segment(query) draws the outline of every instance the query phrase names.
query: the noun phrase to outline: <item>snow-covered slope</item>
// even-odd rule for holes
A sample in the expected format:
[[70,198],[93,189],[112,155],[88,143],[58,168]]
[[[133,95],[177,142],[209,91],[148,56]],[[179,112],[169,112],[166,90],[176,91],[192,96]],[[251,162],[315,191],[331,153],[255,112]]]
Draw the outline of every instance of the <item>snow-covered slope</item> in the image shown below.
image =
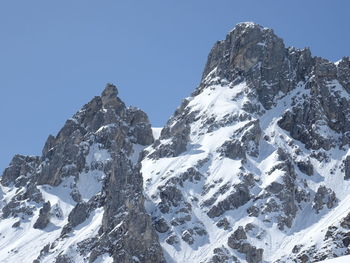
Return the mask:
[[341,257],[335,258],[333,259],[325,260],[319,263],[349,263],[350,261],[350,256],[343,256]]
[[162,131],[159,139],[147,149],[147,154],[142,163],[142,171],[146,196],[146,209],[151,214],[168,262],[309,262],[348,253],[348,225],[350,206],[350,183],[346,178],[349,148],[347,137],[349,130],[349,59],[344,59],[342,68],[328,61],[311,57],[310,51],[285,48],[282,41],[269,29],[250,23],[242,23],[230,32],[224,41],[218,42],[210,54],[200,86],[178,109]]
[[[38,192],[42,197],[45,202],[49,202],[51,207],[50,212],[51,214],[49,223],[42,229],[34,227],[39,218],[41,203],[29,200],[25,200],[20,206],[27,207],[27,211],[13,211],[9,216],[2,219],[0,226],[0,232],[2,236],[0,240],[0,256],[1,262],[31,262],[38,258],[39,254],[46,255],[42,262],[55,262],[55,258],[61,253],[69,256],[75,260],[74,262],[84,262],[84,258],[79,256],[77,244],[82,241],[97,235],[98,230],[102,222],[103,208],[97,208],[92,212],[84,223],[79,224],[73,233],[62,239],[61,231],[69,222],[68,218],[70,213],[77,204],[73,199],[71,194],[72,189],[76,190],[80,193],[83,200],[87,202],[93,197],[101,191],[101,183],[105,174],[101,171],[94,171],[80,174],[78,179],[75,183],[74,177],[65,178],[59,186],[54,187],[47,185],[38,186]],[[2,187],[5,194],[5,202],[10,204],[19,188]],[[93,158],[86,164],[89,168],[94,161],[109,161],[107,155],[105,159],[97,158]],[[94,155],[98,155],[100,151],[94,151]],[[51,253],[44,253],[51,251]]]
[[66,123],[57,136],[49,136],[41,157],[36,157],[16,155],[1,178],[0,263],[31,262],[65,263],[78,262],[164,262],[161,248],[149,217],[146,213],[144,207],[142,180],[139,170],[138,160],[140,152],[153,141],[152,131],[146,114],[135,108],[126,108],[124,104],[117,96],[117,88],[109,83],[101,96],[95,98],[87,104],[70,119]]
[[49,136],[41,157],[16,155],[1,178],[0,195],[0,262],[74,262],[157,263],[220,263],[243,262],[253,263],[314,262],[350,254],[350,81],[350,59],[344,58],[336,63],[312,56],[309,49],[286,48],[282,40],[270,30],[253,23],[240,23],[222,41],[218,41],[209,54],[200,85],[179,107],[163,128],[151,128],[146,114],[136,108],[128,108],[118,99],[116,86],[108,85],[101,96],[94,98],[70,119],[56,136]]

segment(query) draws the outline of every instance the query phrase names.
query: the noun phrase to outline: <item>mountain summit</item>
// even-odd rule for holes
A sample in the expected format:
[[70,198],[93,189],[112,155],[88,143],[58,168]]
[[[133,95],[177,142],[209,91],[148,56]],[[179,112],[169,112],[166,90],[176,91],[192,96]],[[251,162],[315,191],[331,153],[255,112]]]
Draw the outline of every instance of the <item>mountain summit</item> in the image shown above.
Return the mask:
[[163,254],[149,216],[145,212],[142,182],[138,161],[139,152],[146,146],[153,142],[152,132],[147,115],[139,109],[129,108],[117,97],[118,91],[114,85],[108,84],[100,96],[94,98],[66,122],[64,126],[56,136],[49,136],[43,150],[42,157],[15,156],[10,165],[4,172],[1,181],[3,194],[0,230],[2,237],[0,245],[0,262],[136,262],[164,262]]
[[108,84],[101,96],[95,97],[70,119],[56,136],[49,136],[41,156],[15,156],[1,178],[0,203],[0,262],[153,262],[218,263],[241,262],[314,262],[329,258],[350,254],[350,205],[349,201],[350,177],[350,60],[346,57],[335,63],[311,55],[310,49],[288,48],[272,30],[250,22],[238,24],[223,40],[216,43],[210,52],[199,87],[178,108],[162,130],[159,138],[154,138],[147,114],[136,108],[128,107],[117,97],[118,91],[114,85]]

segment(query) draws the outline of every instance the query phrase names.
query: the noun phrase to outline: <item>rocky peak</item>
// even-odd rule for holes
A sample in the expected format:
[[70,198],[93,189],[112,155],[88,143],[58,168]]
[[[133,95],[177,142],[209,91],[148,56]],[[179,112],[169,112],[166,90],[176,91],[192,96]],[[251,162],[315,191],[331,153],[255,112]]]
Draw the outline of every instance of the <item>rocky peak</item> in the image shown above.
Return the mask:
[[101,95],[102,104],[104,108],[117,107],[122,103],[118,97],[117,98],[118,92],[117,88],[115,85],[108,83],[103,91]]
[[[199,88],[190,97],[186,98],[164,127],[159,138],[153,143],[152,131],[147,115],[139,109],[126,106],[118,97],[118,89],[109,83],[100,96],[95,97],[70,119],[56,136],[49,136],[41,157],[15,156],[2,178],[0,188],[1,227],[0,240],[0,260],[29,258],[39,262],[143,262],[147,263],[180,262],[220,263],[233,262],[312,262],[329,257],[349,254],[350,234],[349,230],[350,146],[350,60],[346,57],[335,63],[312,55],[309,49],[286,48],[282,40],[269,29],[253,23],[240,23],[212,48]],[[28,247],[27,237],[32,235],[31,240],[40,240],[41,251]]]
[[[117,97],[118,93],[116,86],[108,84],[100,96],[94,98],[65,123],[56,136],[49,135],[40,157],[31,157],[16,155],[2,177],[0,188],[7,186],[4,192],[4,203],[0,202],[0,215],[3,220],[16,220],[12,228],[30,229],[31,225],[40,232],[34,232],[42,242],[42,249],[30,251],[29,256],[35,262],[98,262],[109,257],[111,262],[164,262],[163,254],[149,216],[144,209],[143,183],[138,162],[139,155],[143,148],[153,142],[152,130],[147,115],[138,108],[128,107]],[[84,224],[88,224],[90,235],[79,236],[77,232],[86,230]],[[62,245],[67,243],[71,244],[68,250],[62,249]],[[16,256],[29,253],[24,250],[20,250]],[[9,250],[9,257],[13,256]],[[75,254],[70,251],[74,248]]]
[[[153,215],[155,226],[170,262],[250,262],[307,262],[298,260],[306,254],[311,262],[327,256],[330,248],[326,243],[331,241],[329,237],[320,236],[317,242],[303,240],[303,235],[313,236],[311,224],[317,225],[323,215],[332,214],[332,209],[337,209],[339,203],[347,201],[350,160],[349,151],[350,139],[349,58],[344,58],[336,63],[311,55],[310,49],[286,48],[282,40],[271,30],[253,23],[240,23],[223,40],[216,43],[209,54],[200,85],[190,97],[186,98],[164,127],[158,140],[148,148],[142,163],[148,212]],[[349,244],[347,238],[345,243],[337,242],[337,254],[346,253],[342,249]],[[331,237],[338,240],[337,233],[347,233],[339,229]],[[278,246],[282,243],[289,247],[282,252]],[[323,222],[322,228],[335,227]],[[329,250],[319,251],[318,246]],[[303,243],[302,250],[297,242]]]
[[279,92],[285,93],[291,90],[300,81],[304,80],[306,75],[311,71],[311,67],[314,63],[309,50],[307,49],[301,50],[293,48],[286,48],[281,38],[274,34],[273,30],[266,28],[254,23],[249,22],[239,24],[231,31],[227,35],[225,39],[216,43],[209,54],[202,78],[202,82],[198,91],[200,92],[206,85],[209,79],[217,77],[231,81],[239,82],[246,81],[248,85],[257,95],[261,103],[265,109],[271,108],[274,103],[273,100]]
[[203,77],[204,79],[215,67],[219,71],[230,71],[226,73],[242,74],[247,72],[259,62],[271,63],[271,59],[278,63],[283,58],[284,48],[283,40],[276,36],[271,29],[266,28],[254,23],[249,22],[247,23],[240,23],[231,31],[227,35],[225,39],[216,43],[209,54],[207,63],[204,70]]

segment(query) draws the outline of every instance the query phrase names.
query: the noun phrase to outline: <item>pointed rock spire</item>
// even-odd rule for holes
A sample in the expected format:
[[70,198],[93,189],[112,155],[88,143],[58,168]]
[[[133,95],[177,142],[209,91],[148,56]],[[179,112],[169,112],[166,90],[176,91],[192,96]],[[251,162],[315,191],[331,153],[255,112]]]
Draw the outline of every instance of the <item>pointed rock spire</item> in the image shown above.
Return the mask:
[[119,100],[117,99],[118,91],[116,86],[110,83],[108,83],[102,93],[101,96],[103,107],[108,108],[106,107],[115,106],[118,104],[119,104]]

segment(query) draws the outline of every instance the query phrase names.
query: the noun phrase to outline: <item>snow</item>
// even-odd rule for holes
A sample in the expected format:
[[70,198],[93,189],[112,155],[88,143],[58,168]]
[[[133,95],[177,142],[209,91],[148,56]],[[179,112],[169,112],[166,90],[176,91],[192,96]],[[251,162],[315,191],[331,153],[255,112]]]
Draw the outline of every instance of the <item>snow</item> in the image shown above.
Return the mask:
[[[350,181],[344,181],[343,161],[350,152],[348,148],[340,149],[335,147],[326,152],[329,157],[327,161],[320,161],[309,156],[312,154],[323,153],[323,149],[312,151],[291,137],[289,133],[279,127],[277,123],[284,112],[290,111],[293,104],[302,103],[310,97],[310,89],[305,88],[306,83],[300,82],[291,92],[278,94],[271,109],[254,114],[248,119],[242,118],[247,112],[243,109],[248,102],[259,107],[258,102],[251,96],[247,83],[234,84],[225,79],[213,78],[215,68],[204,80],[207,86],[197,96],[188,98],[187,111],[199,117],[190,125],[191,131],[186,151],[176,157],[161,158],[157,160],[145,158],[142,162],[142,173],[144,181],[145,205],[147,211],[153,218],[162,217],[169,221],[186,216],[185,204],[191,204],[191,218],[181,225],[170,225],[172,233],[179,237],[178,244],[173,246],[165,242],[170,233],[159,234],[159,239],[164,251],[167,262],[203,262],[213,256],[213,249],[224,246],[233,255],[244,261],[245,257],[227,246],[228,238],[236,228],[251,223],[257,226],[248,236],[248,241],[258,248],[264,248],[264,262],[273,262],[288,257],[296,245],[301,245],[306,250],[313,246],[318,251],[327,252],[323,246],[325,233],[330,226],[339,226],[340,220],[350,212]],[[61,252],[72,257],[75,262],[81,263],[85,260],[77,251],[77,243],[97,235],[103,216],[103,208],[98,208],[91,213],[88,219],[79,225],[64,239],[60,238],[61,229],[68,223],[68,216],[76,204],[72,197],[72,191],[78,191],[83,201],[87,202],[102,190],[102,182],[106,176],[98,167],[111,161],[110,153],[98,143],[90,145],[86,142],[86,168],[77,178],[71,177],[65,178],[59,186],[54,187],[47,185],[38,186],[45,201],[50,201],[52,214],[49,225],[43,230],[34,229],[33,226],[38,217],[41,206],[35,203],[26,203],[35,208],[33,217],[24,218],[19,228],[11,228],[18,219],[14,218],[2,219],[0,226],[0,262],[20,262],[25,258],[29,263],[38,256],[38,247],[42,248],[45,244],[55,244],[54,248],[42,262],[54,262],[55,257]],[[284,172],[275,167],[281,163],[278,153],[280,147],[292,158],[294,163],[308,159],[313,164],[314,176],[304,175],[297,167],[295,171],[297,179],[295,189],[307,187],[310,193],[310,202],[301,202],[294,221],[291,227],[280,230],[277,224],[277,219],[283,211],[262,214],[257,217],[248,216],[247,209],[262,202],[281,202],[271,196],[265,198],[266,189],[273,183],[283,183]],[[245,161],[229,159],[223,156],[219,150],[226,141],[242,139],[242,135],[257,119],[262,131],[257,157],[248,155]],[[218,217],[210,218],[207,213],[210,207],[203,204],[213,198],[211,206],[216,205],[227,198],[242,181],[242,166],[248,174],[253,174],[254,185],[249,192],[256,197],[240,207],[226,211]],[[199,179],[185,181],[176,185],[182,192],[183,202],[166,214],[161,214],[157,206],[161,200],[159,191],[171,180],[182,176],[190,168],[196,168],[201,175]],[[312,206],[312,200],[319,187],[324,185],[332,189],[338,199],[337,205],[331,209],[325,208],[317,213]],[[336,132],[330,129],[325,121],[317,121],[313,127],[313,132],[324,138],[340,138]],[[207,235],[195,236],[195,242],[190,245],[181,238],[182,233],[193,227],[201,227],[207,231]],[[0,186],[1,209],[16,193],[16,188]],[[326,83],[330,93],[337,96],[348,97],[347,93],[337,80]],[[133,144],[129,160],[136,165],[145,146]],[[95,262],[112,263],[113,259],[109,254],[103,254],[97,258]],[[336,263],[350,262],[350,255],[321,262]],[[225,217],[230,225],[229,231],[216,226],[217,222]],[[153,127],[152,132],[155,139],[159,139],[162,128]],[[111,128],[112,124],[101,127],[97,133]],[[171,139],[159,140],[164,145],[170,143]],[[277,83],[263,83],[263,85],[271,87]],[[147,151],[152,153],[154,146],[148,146]],[[341,250],[333,250],[340,255],[346,252]],[[261,238],[257,240],[252,233],[259,234]],[[247,27],[255,24],[244,23]],[[264,46],[265,42],[256,44]],[[171,125],[177,125],[175,120]],[[212,122],[217,125],[211,127]],[[140,260],[134,257],[135,262]]]
[[[194,167],[199,162],[209,157],[208,161],[198,170],[205,176],[198,182],[185,182],[183,193],[185,200],[192,204],[192,221],[187,223],[187,227],[202,226],[207,230],[208,236],[197,236],[195,243],[191,246],[180,238],[179,243],[176,247],[172,246],[165,242],[166,235],[160,234],[160,242],[166,252],[167,262],[200,262],[211,255],[213,247],[219,247],[227,244],[227,232],[217,228],[215,224],[217,219],[210,219],[201,206],[202,201],[211,197],[223,187],[240,183],[239,173],[241,164],[240,160],[233,160],[226,158],[222,158],[217,150],[225,141],[230,140],[235,131],[243,127],[251,121],[234,121],[228,124],[208,132],[203,132],[203,125],[200,120],[191,124],[191,141],[185,153],[177,157],[167,158],[162,158],[158,160],[143,160],[142,165],[142,172],[144,180],[146,199],[146,208],[150,214],[155,214],[155,203],[159,202],[159,198],[152,200],[152,196],[156,195],[159,187],[170,178],[179,176],[190,167]],[[189,99],[188,107],[190,112],[198,112],[198,116],[213,116],[216,122],[225,122],[229,116],[243,113],[242,107],[248,100],[244,95],[247,90],[246,82],[238,85],[231,85],[226,81],[221,81],[221,85],[215,84],[204,90],[197,96]],[[239,222],[243,216],[246,208],[242,207],[234,213],[229,213],[229,220]],[[203,196],[203,185],[209,185],[214,182],[219,182],[212,188]],[[181,213],[162,215],[169,221],[176,217],[180,217]],[[179,237],[185,228],[171,228]],[[218,195],[215,203],[219,202],[227,197],[230,191],[225,195]],[[194,203],[190,200],[200,200]]]
[[137,144],[133,144],[133,148],[132,153],[130,157],[130,159],[134,165],[138,163],[140,155],[140,153],[144,150],[145,146]]
[[102,145],[94,143],[96,144],[91,145],[89,151],[89,153],[86,158],[86,162],[89,166],[90,165],[95,162],[100,162],[105,163],[112,159],[109,153],[106,149],[101,148],[101,146]]
[[327,85],[331,90],[332,91],[336,93],[342,97],[348,97],[348,93],[347,92],[339,82],[338,80],[331,80],[333,81],[328,81]]
[[[111,160],[110,154],[98,144],[94,144],[89,147],[89,151],[86,160],[86,165],[90,169],[78,175],[78,180],[73,177],[65,177],[59,186],[41,185],[36,187],[41,191],[44,201],[49,201],[51,205],[51,211],[50,222],[46,228],[42,230],[33,228],[33,226],[39,216],[39,210],[43,206],[33,202],[26,202],[28,206],[35,207],[33,217],[23,215],[20,226],[16,229],[11,226],[18,221],[18,218],[13,218],[1,219],[0,230],[0,259],[1,263],[25,262],[31,262],[39,256],[40,249],[49,244],[55,244],[54,248],[50,250],[49,254],[40,261],[46,263],[54,262],[59,253],[63,252],[73,258],[76,263],[82,263],[87,261],[77,253],[77,243],[88,238],[96,236],[101,225],[103,214],[103,208],[98,208],[90,213],[89,218],[79,225],[74,228],[72,233],[63,239],[60,237],[62,229],[68,222],[68,216],[76,204],[71,195],[72,191],[78,190],[82,198],[85,202],[101,191],[102,181],[105,177],[104,172],[96,169],[92,169],[98,162],[105,163]],[[0,192],[3,196],[3,202],[9,202],[16,193],[16,188],[2,186]],[[112,258],[107,255],[102,255],[97,262],[113,262]]]
[[152,130],[153,136],[155,140],[159,139],[161,133],[162,127],[152,127]]
[[[72,258],[74,258],[74,262],[78,263],[82,263],[87,262],[77,252],[77,248],[76,244],[79,242],[84,240],[88,238],[96,236],[100,227],[102,222],[103,212],[103,208],[98,208],[92,212],[88,219],[81,224],[77,226],[72,235],[71,235],[62,242],[60,242],[56,245],[55,250],[59,252],[63,251],[63,254],[66,254]],[[47,262],[47,263],[55,261],[55,257],[59,254],[55,252],[44,258],[46,259],[42,262]],[[112,262],[109,257],[105,255],[101,258],[107,261],[100,261],[102,262]]]
[[[246,87],[246,83],[244,82],[240,84],[233,87],[227,86],[214,85],[206,89],[201,93],[189,102],[187,107],[191,109],[191,112],[197,112],[198,110],[198,115],[203,116],[215,116],[217,122],[218,121],[227,114],[239,111],[245,101],[242,97],[243,92]],[[231,102],[235,101],[235,103]]]
[[324,260],[325,261],[320,261],[320,263],[349,263],[350,261],[350,255],[346,256],[344,256],[332,259]]
[[[5,263],[20,262],[25,258],[29,262],[33,261],[38,255],[38,247],[42,247],[47,244],[52,242],[59,237],[62,227],[66,224],[69,213],[73,208],[75,203],[71,198],[69,194],[70,186],[73,182],[73,178],[66,178],[63,183],[56,187],[53,187],[45,185],[38,187],[46,201],[50,201],[52,207],[59,207],[62,213],[62,218],[59,218],[52,216],[49,224],[44,230],[34,229],[33,226],[39,215],[39,209],[36,210],[33,217],[33,220],[22,220],[20,227],[15,229],[11,227],[18,219],[14,218],[10,218],[2,220],[0,226],[0,233],[4,236],[0,240],[0,261]],[[32,202],[32,205],[36,206],[38,205]]]
[[[181,191],[185,201],[192,205],[192,219],[181,226],[171,226],[171,231],[179,237],[179,243],[174,246],[168,244],[165,240],[170,234],[159,234],[160,241],[165,253],[168,262],[201,262],[211,257],[213,248],[224,246],[227,248],[227,239],[238,226],[244,226],[248,223],[254,223],[261,234],[261,241],[249,236],[249,242],[256,247],[264,249],[264,261],[273,262],[291,254],[294,245],[302,245],[306,249],[314,245],[321,250],[325,233],[329,226],[339,223],[340,219],[346,216],[350,208],[350,182],[343,180],[344,175],[340,168],[348,150],[333,148],[328,152],[330,159],[326,162],[321,162],[314,158],[310,159],[314,169],[314,176],[307,176],[297,169],[297,186],[302,188],[305,182],[312,191],[316,192],[319,186],[324,185],[333,189],[340,201],[338,205],[331,210],[325,209],[316,214],[311,206],[313,195],[309,204],[302,203],[291,228],[281,231],[277,225],[278,212],[256,218],[248,216],[246,211],[248,207],[260,200],[252,200],[237,209],[225,212],[223,216],[216,218],[208,218],[207,209],[202,206],[203,202],[215,196],[214,205],[227,197],[230,191],[217,195],[218,191],[228,185],[232,186],[241,182],[239,175],[241,163],[237,160],[233,160],[220,156],[218,149],[224,142],[233,138],[241,138],[234,132],[242,128],[255,119],[227,122],[228,116],[239,116],[244,113],[243,107],[245,103],[259,104],[247,96],[249,89],[245,82],[235,85],[209,75],[204,80],[207,86],[197,96],[188,98],[187,111],[201,117],[191,124],[190,141],[185,152],[176,157],[162,158],[158,160],[145,159],[142,163],[146,201],[146,209],[153,217],[162,216],[169,222],[180,215],[177,210],[171,211],[167,214],[161,214],[156,208],[159,201],[159,187],[163,186],[172,178],[178,177],[190,167],[196,167],[197,162],[207,159],[206,163],[198,170],[204,176],[197,182],[184,182],[183,187],[177,186]],[[282,184],[283,172],[279,169],[272,169],[279,163],[277,149],[282,148],[297,161],[304,160],[310,156],[311,152],[301,143],[291,138],[290,134],[279,127],[277,123],[282,113],[291,109],[293,103],[301,103],[310,96],[310,89],[305,89],[305,83],[301,82],[293,90],[286,94],[280,93],[275,100],[275,106],[256,117],[262,130],[262,136],[267,135],[269,140],[260,139],[259,155],[255,157],[247,156],[245,168],[253,174],[257,185],[250,191],[256,195],[264,193],[265,189],[274,182]],[[181,239],[182,232],[194,226],[203,226],[209,235],[203,237],[195,236],[195,243],[191,246]],[[315,130],[320,136],[338,138],[338,134],[321,123],[316,123]],[[341,96],[348,96],[338,82],[332,81],[328,83],[330,91]],[[226,231],[217,227],[216,223],[223,217],[227,219],[231,226],[230,230]],[[214,129],[209,130],[205,123],[207,118],[212,118],[214,123],[223,123]],[[245,261],[244,255],[238,253],[234,250],[229,249],[230,253]],[[207,191],[203,194],[203,186],[210,186]],[[170,143],[162,139],[161,144]],[[153,148],[149,146],[148,151],[152,152]],[[295,150],[301,150],[298,155]],[[264,199],[267,203],[271,199]]]
[[267,46],[266,43],[265,43],[260,42],[256,44],[259,46],[267,47],[265,46]]
[[[23,258],[28,262],[32,262],[39,254],[38,248],[42,248],[47,244],[56,244],[55,249],[51,250],[49,255],[41,262],[47,263],[54,262],[58,254],[62,251],[74,258],[74,262],[81,263],[86,262],[76,252],[76,244],[85,239],[96,235],[100,227],[103,215],[103,208],[99,208],[92,212],[89,218],[75,228],[73,234],[62,240],[59,239],[62,228],[68,221],[68,215],[76,203],[72,199],[70,195],[71,188],[70,187],[74,182],[73,178],[66,178],[59,186],[55,187],[44,185],[39,187],[44,197],[45,201],[50,201],[52,207],[50,221],[49,225],[43,230],[34,229],[33,225],[38,217],[39,213],[39,209],[36,210],[32,220],[23,220],[19,228],[14,228],[10,227],[19,220],[15,218],[2,219],[0,226],[0,258],[2,263],[23,262]],[[58,218],[54,214],[53,208],[58,208],[62,214]],[[112,259],[104,255],[101,262],[113,262]]]
[[96,263],[113,263],[113,258],[111,257],[106,253],[96,258],[97,259],[93,262]]
[[82,199],[86,202],[90,200],[90,198],[97,194],[97,193],[101,191],[102,187],[102,182],[105,177],[105,173],[101,171],[97,170],[93,170],[86,173],[81,173],[78,180],[77,185],[78,190],[81,195]]
[[95,168],[94,165],[98,163],[104,164],[111,160],[111,156],[107,150],[102,148],[100,144],[94,144],[89,147],[89,152],[86,158],[86,166],[91,168],[86,172],[82,172],[79,176],[76,186],[83,200],[87,202],[91,198],[99,192],[101,191],[102,187],[102,182],[106,176],[104,172]]

